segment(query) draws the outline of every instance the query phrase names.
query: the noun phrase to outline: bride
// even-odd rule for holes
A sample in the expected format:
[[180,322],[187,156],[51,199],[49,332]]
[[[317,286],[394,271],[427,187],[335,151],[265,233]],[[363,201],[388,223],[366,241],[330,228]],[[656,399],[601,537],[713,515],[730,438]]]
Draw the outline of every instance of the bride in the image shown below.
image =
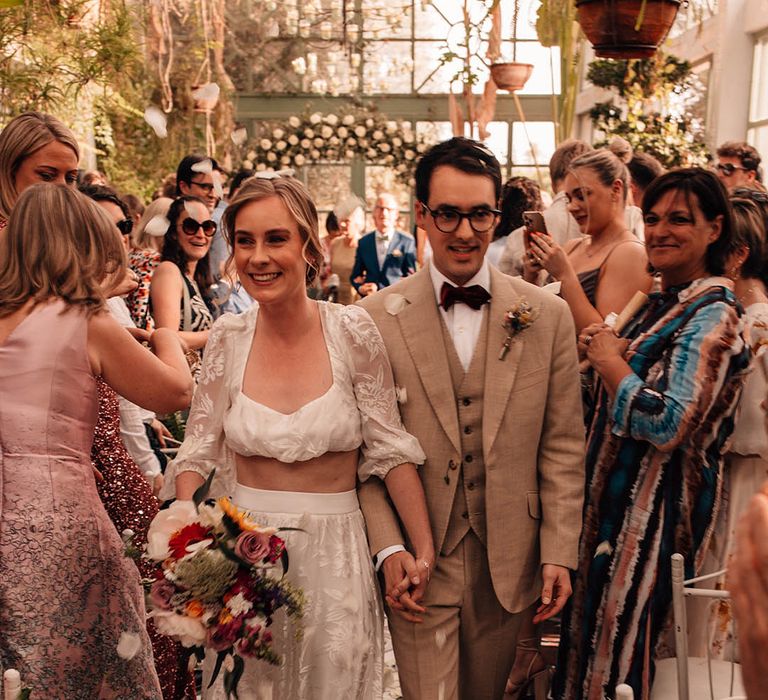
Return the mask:
[[[420,601],[435,559],[423,491],[414,465],[426,459],[417,440],[403,429],[397,407],[395,386],[383,343],[375,325],[364,309],[310,300],[306,293],[322,262],[316,210],[305,187],[298,180],[271,174],[247,180],[225,212],[224,224],[242,286],[258,302],[242,315],[225,314],[212,328],[183,443],[167,477],[178,499],[188,500],[215,466],[211,496],[228,495],[263,525],[301,528],[285,534],[290,558],[289,581],[305,590],[306,602],[301,640],[279,612],[271,629],[284,663],[278,668],[263,662],[247,662],[238,694],[250,698],[337,700],[382,697],[384,618],[355,488],[357,479],[382,478],[407,531],[414,556],[406,569]],[[205,698],[225,698],[220,676]]]

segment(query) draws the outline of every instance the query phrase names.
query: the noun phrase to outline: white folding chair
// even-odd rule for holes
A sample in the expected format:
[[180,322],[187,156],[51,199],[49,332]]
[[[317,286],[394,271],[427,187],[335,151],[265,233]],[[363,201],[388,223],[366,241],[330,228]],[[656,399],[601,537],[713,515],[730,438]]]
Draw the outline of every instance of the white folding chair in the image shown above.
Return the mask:
[[721,577],[725,570],[684,581],[684,557],[677,552],[671,556],[673,607],[675,631],[676,658],[656,661],[656,672],[650,700],[747,700],[741,677],[740,665],[734,662],[688,656],[687,619],[685,597],[701,597],[727,599],[731,596],[725,590],[694,588],[693,584]]

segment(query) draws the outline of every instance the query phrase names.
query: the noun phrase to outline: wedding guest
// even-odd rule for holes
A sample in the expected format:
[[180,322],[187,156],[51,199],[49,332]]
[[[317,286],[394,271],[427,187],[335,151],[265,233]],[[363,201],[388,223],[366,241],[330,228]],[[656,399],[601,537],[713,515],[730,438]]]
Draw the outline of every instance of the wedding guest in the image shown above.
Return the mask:
[[316,296],[322,296],[327,299],[328,291],[328,279],[332,273],[331,270],[331,245],[336,238],[341,235],[338,219],[334,211],[329,211],[326,217],[325,224],[326,235],[321,237],[321,243],[323,255],[323,263],[318,278],[315,283],[316,291]]
[[177,332],[180,338],[197,357],[189,356],[193,369],[193,374],[197,379],[203,349],[206,345],[213,322],[213,313],[211,287],[213,283],[208,256],[212,238],[217,228],[204,202],[196,197],[186,195],[174,200],[168,211],[168,225],[161,254],[162,260],[153,273],[150,291],[151,312],[157,328],[168,328]]
[[[192,383],[178,339],[167,331],[158,331],[149,338],[156,356],[140,345],[105,312],[101,286],[107,276],[125,265],[125,250],[112,222],[96,205],[72,189],[51,183],[28,186],[15,203],[6,231],[0,238],[0,491],[0,600],[0,666],[17,669],[36,695],[53,698],[100,697],[161,698],[146,631],[144,604],[136,568],[123,554],[123,545],[99,500],[90,455],[97,404],[95,377],[99,376],[126,396],[158,411],[176,410],[190,402]],[[126,643],[137,652],[131,657],[120,654]]]
[[637,206],[641,206],[644,193],[647,188],[653,180],[663,174],[665,170],[661,163],[654,157],[649,154],[641,152],[634,152],[631,159],[627,164],[630,177],[631,202]]
[[728,141],[719,146],[716,152],[717,156],[717,162],[714,166],[720,179],[728,190],[738,187],[747,187],[765,191],[762,182],[761,156],[755,148],[746,142]]
[[507,237],[514,232],[522,235],[523,217],[523,211],[540,211],[544,209],[539,184],[530,179],[525,177],[512,177],[506,182],[502,191],[501,214],[495,230],[493,239],[488,248],[487,255],[490,263],[499,268],[501,257],[505,250],[508,242]]
[[78,189],[86,187],[101,186],[109,186],[109,182],[106,176],[101,172],[97,170],[90,170],[86,171],[80,171],[77,183]]
[[126,296],[126,304],[136,327],[150,331],[154,329],[154,321],[150,312],[150,290],[154,271],[161,261],[161,254],[168,225],[167,214],[173,199],[159,196],[148,205],[140,222],[134,229],[132,236],[132,244],[128,259],[129,267],[137,277],[137,287]]
[[221,177],[221,169],[216,160],[203,155],[190,154],[184,157],[180,162],[177,168],[175,197],[195,197],[201,200],[207,207],[211,214],[214,210],[219,200],[219,196],[216,191],[215,179]]
[[[768,393],[768,385],[762,357],[756,358],[753,354],[751,371],[746,379],[738,410],[738,417],[724,462],[720,506],[708,552],[702,568],[703,575],[727,568],[734,549],[737,522],[752,497],[768,477],[768,434],[761,404]],[[768,343],[768,298],[766,288],[768,264],[765,227],[762,213],[755,202],[749,199],[732,197],[734,246],[726,265],[726,276],[734,282],[734,292],[744,311],[745,336],[754,352],[762,356]],[[688,601],[689,651],[692,656],[739,660],[734,656],[732,609],[729,601],[722,601],[715,607],[708,600],[694,598]],[[707,587],[712,587],[712,581],[707,581]]]
[[133,222],[134,226],[134,230],[138,227],[145,210],[144,202],[136,195],[129,193],[121,195],[121,198],[128,208],[129,216]]
[[519,625],[527,615],[536,614],[536,623],[558,613],[570,594],[569,568],[576,566],[584,478],[583,447],[575,333],[567,304],[555,296],[496,270],[484,258],[498,219],[502,169],[493,154],[480,143],[459,136],[433,147],[416,166],[416,223],[426,231],[434,254],[428,266],[410,277],[361,301],[382,334],[392,365],[406,429],[418,438],[428,457],[419,473],[425,492],[438,559],[425,595],[401,582],[420,557],[406,538],[379,482],[370,480],[359,487],[366,520],[371,551],[384,575],[389,621],[404,699],[437,698],[501,698],[513,661]]
[[127,252],[132,248],[131,235],[133,229],[133,224],[128,207],[113,188],[103,185],[82,185],[78,188],[83,194],[93,200],[102,207],[114,222],[122,237]]
[[730,280],[723,277],[733,246],[732,216],[726,190],[712,172],[697,168],[673,170],[652,182],[643,199],[649,263],[661,276],[662,291],[653,294],[619,337],[607,326],[594,323],[581,331],[579,345],[600,378],[596,404],[591,414],[587,450],[587,481],[584,522],[572,603],[563,620],[559,661],[555,677],[554,698],[572,700],[610,696],[619,682],[631,685],[637,698],[649,698],[655,657],[669,655],[661,635],[668,628],[671,611],[671,553],[680,552],[685,558],[686,579],[695,576],[700,569],[717,509],[725,446],[733,428],[734,414],[750,355],[741,335],[741,311]]
[[375,230],[361,237],[357,249],[353,269],[349,278],[352,285],[360,296],[366,296],[391,285],[416,271],[416,246],[414,238],[409,234],[395,229],[399,213],[397,201],[392,194],[382,193],[377,198],[374,205],[373,214]]
[[54,182],[75,187],[78,174],[79,147],[73,133],[54,116],[38,112],[27,112],[11,120],[0,134],[0,229],[4,228],[18,196],[28,187],[38,182]]
[[[279,614],[271,629],[284,660],[280,667],[247,660],[239,688],[240,697],[309,698],[316,700],[352,700],[381,697],[383,672],[383,616],[355,489],[356,481],[383,480],[419,556],[409,578],[422,592],[435,565],[423,491],[414,466],[425,459],[417,440],[403,430],[397,408],[395,387],[382,340],[368,314],[360,308],[310,300],[306,292],[322,262],[316,209],[305,187],[296,178],[250,178],[226,210],[225,221],[240,280],[258,303],[240,316],[226,315],[217,320],[206,352],[202,380],[196,392],[184,442],[168,473],[178,499],[188,499],[215,467],[212,495],[226,494],[264,526],[301,528],[284,534],[291,559],[287,580],[304,590],[307,599],[302,640]],[[224,699],[221,677],[203,697]],[[203,686],[207,686],[213,664],[207,662]]]
[[764,652],[768,646],[768,568],[768,489],[765,485],[760,492],[753,496],[738,525],[736,549],[728,575],[728,587],[731,592],[735,615],[738,622],[740,659],[742,676],[748,700],[768,700],[768,687],[764,681],[768,676],[768,655]]
[[364,232],[365,226],[364,203],[354,195],[350,195],[336,205],[333,212],[338,222],[339,234],[330,243],[329,249],[330,255],[330,273],[337,276],[330,281],[336,282],[335,301],[344,305],[352,303],[359,299],[359,295],[351,280],[351,276],[356,263],[360,239]]
[[626,166],[610,151],[601,148],[571,161],[563,186],[569,212],[575,219],[583,235],[561,247],[550,234],[530,233],[531,242],[524,266],[524,280],[535,282],[542,268],[554,279],[561,282],[560,294],[568,303],[574,318],[577,332],[589,325],[601,322],[611,312],[619,313],[637,291],[647,292],[651,286],[652,280],[647,270],[648,261],[644,245],[626,226],[625,212],[629,178]]

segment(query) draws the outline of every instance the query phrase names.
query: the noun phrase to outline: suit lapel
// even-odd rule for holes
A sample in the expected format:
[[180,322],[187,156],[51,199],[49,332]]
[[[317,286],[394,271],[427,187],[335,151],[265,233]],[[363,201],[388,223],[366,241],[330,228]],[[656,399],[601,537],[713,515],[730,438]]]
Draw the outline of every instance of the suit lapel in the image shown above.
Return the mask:
[[483,450],[485,455],[489,454],[497,435],[517,373],[524,345],[525,331],[516,336],[504,360],[498,358],[508,332],[503,326],[503,315],[520,299],[504,275],[491,266],[491,290],[492,298],[490,302],[487,337],[485,377],[483,405]]
[[457,452],[461,451],[456,400],[446,352],[443,348],[441,321],[429,270],[425,268],[413,276],[408,292],[403,294],[410,303],[397,316],[402,334],[431,405],[444,430]]
[[367,252],[367,256],[369,260],[367,267],[371,270],[376,272],[376,280],[366,280],[369,281],[376,281],[379,279],[381,272],[381,267],[379,264],[378,259],[376,235],[375,229],[370,235],[370,245]]

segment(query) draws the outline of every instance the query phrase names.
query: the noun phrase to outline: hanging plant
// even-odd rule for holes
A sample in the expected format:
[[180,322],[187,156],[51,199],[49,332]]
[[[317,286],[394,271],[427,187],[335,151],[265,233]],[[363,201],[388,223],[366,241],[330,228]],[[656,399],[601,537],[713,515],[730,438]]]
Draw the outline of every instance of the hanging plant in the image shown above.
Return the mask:
[[398,179],[406,184],[413,185],[413,175],[417,159],[430,146],[422,139],[417,137],[409,123],[389,120],[383,115],[357,109],[337,114],[316,112],[302,116],[292,115],[284,122],[265,128],[261,137],[244,146],[245,156],[241,163],[241,167],[258,171],[290,168],[297,169],[318,163],[347,162],[360,158],[371,164],[384,165],[393,169]]

